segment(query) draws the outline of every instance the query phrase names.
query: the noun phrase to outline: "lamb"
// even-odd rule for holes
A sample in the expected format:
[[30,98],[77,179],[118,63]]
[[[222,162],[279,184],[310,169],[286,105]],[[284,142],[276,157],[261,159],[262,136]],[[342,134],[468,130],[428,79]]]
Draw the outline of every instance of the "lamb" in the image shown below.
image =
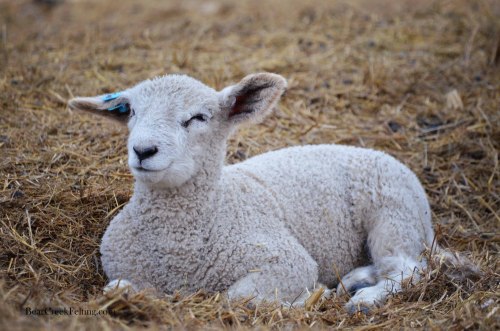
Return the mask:
[[[407,167],[383,152],[340,145],[312,145],[287,148],[259,155],[237,164],[225,166],[226,141],[240,123],[260,120],[270,113],[286,89],[286,80],[277,74],[260,73],[247,76],[237,84],[217,91],[192,78],[182,75],[169,75],[146,81],[119,93],[90,97],[78,97],[69,101],[70,108],[107,116],[129,126],[128,163],[135,178],[134,192],[129,202],[111,222],[104,235],[100,249],[104,271],[111,281],[108,288],[118,284],[131,286],[135,290],[154,289],[163,294],[178,290],[191,292],[201,289],[227,292],[229,298],[252,297],[254,301],[305,302],[308,290],[318,286],[337,287],[337,293],[353,293],[345,308],[352,312],[368,309],[383,302],[389,294],[400,290],[403,280],[418,278],[417,270],[425,266],[426,261],[418,259],[421,252],[432,245],[434,238],[429,204],[419,180]],[[446,258],[461,262],[449,254]]]

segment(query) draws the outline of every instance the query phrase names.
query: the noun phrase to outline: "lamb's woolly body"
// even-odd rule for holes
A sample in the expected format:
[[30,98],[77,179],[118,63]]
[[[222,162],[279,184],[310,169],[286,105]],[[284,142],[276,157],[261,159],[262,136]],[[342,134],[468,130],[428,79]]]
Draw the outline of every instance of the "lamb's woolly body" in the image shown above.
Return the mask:
[[[112,222],[105,234],[101,248],[103,265],[110,279],[124,278],[130,281],[139,289],[153,287],[165,293],[184,288],[189,291],[200,289],[223,291],[247,274],[259,273],[272,292],[276,287],[281,290],[280,297],[291,300],[307,287],[311,289],[316,281],[333,287],[338,281],[333,267],[342,275],[368,261],[365,252],[366,240],[376,241],[375,234],[370,237],[366,235],[377,227],[384,233],[375,244],[378,249],[391,256],[424,250],[424,243],[431,244],[433,234],[430,221],[430,211],[422,189],[417,179],[406,167],[384,153],[347,146],[320,145],[288,148],[260,155],[238,164],[224,167],[218,178],[206,178],[206,183],[198,183],[185,200],[176,192],[174,197],[138,186],[130,202]],[[281,277],[271,268],[283,263],[289,273]],[[388,237],[400,236],[405,240],[395,247]],[[390,217],[397,223],[390,226],[378,225]],[[264,290],[262,295],[269,296]]]
[[[124,92],[110,102],[101,97],[73,99],[70,103],[71,107],[99,113],[119,103],[129,103],[133,117],[128,121],[130,132],[128,144],[130,167],[136,179],[134,193],[129,203],[112,221],[104,235],[101,247],[103,269],[114,285],[121,279],[138,290],[152,288],[162,292],[205,290],[214,291],[228,290],[229,297],[253,296],[257,299],[293,301],[317,282],[333,287],[338,281],[337,274],[343,277],[338,293],[345,290],[356,292],[347,305],[350,310],[360,304],[370,305],[383,301],[387,294],[401,289],[401,280],[410,277],[422,264],[416,260],[426,245],[430,247],[433,239],[430,209],[423,189],[415,175],[406,167],[386,154],[366,149],[333,145],[293,147],[263,154],[236,165],[224,166],[227,139],[238,123],[268,114],[284,91],[287,82],[281,77],[273,74],[258,74],[245,77],[240,83],[218,92],[187,76],[168,76],[144,82]],[[155,150],[146,157],[141,156],[140,150]],[[123,119],[123,114],[112,115]]]

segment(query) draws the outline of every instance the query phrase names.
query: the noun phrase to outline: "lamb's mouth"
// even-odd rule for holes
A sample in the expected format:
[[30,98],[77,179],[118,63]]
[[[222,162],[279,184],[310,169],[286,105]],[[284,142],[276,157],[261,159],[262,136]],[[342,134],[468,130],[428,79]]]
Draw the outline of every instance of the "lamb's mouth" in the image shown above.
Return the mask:
[[164,170],[165,169],[158,170],[152,169],[148,169],[141,167],[133,167],[134,170],[138,172],[145,173],[151,172],[152,173],[156,172],[160,172]]
[[161,169],[152,169],[144,168],[142,165],[136,166],[129,165],[132,172],[136,174],[136,175],[143,174],[147,174],[160,173],[165,171],[171,166],[172,162],[170,162],[167,166]]

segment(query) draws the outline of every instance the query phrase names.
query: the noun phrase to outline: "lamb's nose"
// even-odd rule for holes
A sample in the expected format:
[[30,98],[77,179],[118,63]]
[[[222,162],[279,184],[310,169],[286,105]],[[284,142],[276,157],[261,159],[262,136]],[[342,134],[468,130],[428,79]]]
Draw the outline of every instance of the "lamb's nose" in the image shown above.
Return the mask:
[[158,152],[158,150],[156,146],[146,147],[147,148],[139,147],[135,147],[134,145],[133,149],[139,159],[140,162],[154,155]]

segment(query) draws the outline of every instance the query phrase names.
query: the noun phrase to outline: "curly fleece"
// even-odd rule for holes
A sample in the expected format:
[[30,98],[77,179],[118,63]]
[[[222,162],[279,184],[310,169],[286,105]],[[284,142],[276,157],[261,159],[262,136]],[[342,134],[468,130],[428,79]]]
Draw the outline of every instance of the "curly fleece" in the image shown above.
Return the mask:
[[307,288],[311,289],[316,281],[331,287],[338,282],[334,268],[342,275],[368,261],[364,249],[368,239],[372,257],[402,254],[413,256],[420,253],[433,239],[429,208],[423,189],[414,175],[403,165],[384,153],[354,147],[327,145],[288,148],[260,155],[238,164],[224,167],[218,176],[194,183],[174,193],[152,190],[138,185],[130,202],[110,224],[103,238],[101,249],[104,270],[110,279],[124,278],[132,282],[137,289],[152,288],[168,293],[181,289],[191,292],[200,289],[219,291],[227,290],[240,279],[250,280],[241,294],[272,298],[277,288],[282,300],[293,300]]

